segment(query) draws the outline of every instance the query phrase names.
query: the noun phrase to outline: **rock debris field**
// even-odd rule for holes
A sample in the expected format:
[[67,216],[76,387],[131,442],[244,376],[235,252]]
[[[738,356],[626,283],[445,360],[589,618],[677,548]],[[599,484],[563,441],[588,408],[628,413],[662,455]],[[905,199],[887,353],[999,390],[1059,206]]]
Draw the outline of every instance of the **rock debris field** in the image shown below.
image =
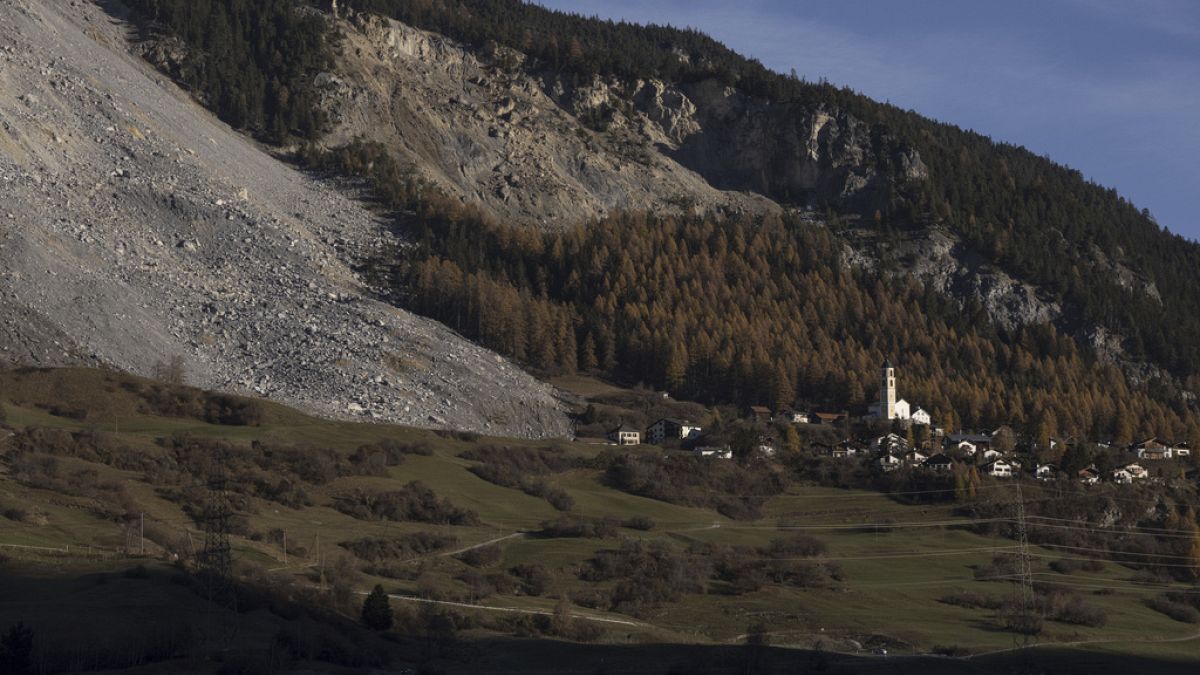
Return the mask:
[[329,417],[376,420],[523,437],[567,436],[571,429],[555,391],[499,356],[473,344],[438,324],[371,299],[353,264],[385,244],[390,236],[372,214],[339,191],[287,166],[217,120],[130,52],[125,27],[89,2],[62,0],[0,0],[0,362],[32,365],[97,364],[143,374],[176,355],[184,358],[189,384],[262,396]]

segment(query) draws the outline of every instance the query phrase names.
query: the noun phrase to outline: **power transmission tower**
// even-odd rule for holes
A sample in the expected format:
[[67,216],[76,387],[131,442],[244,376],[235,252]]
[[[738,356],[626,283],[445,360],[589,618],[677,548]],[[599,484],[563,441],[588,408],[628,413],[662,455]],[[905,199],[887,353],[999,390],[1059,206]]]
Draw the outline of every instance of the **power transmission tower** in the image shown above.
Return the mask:
[[1018,479],[1016,484],[1018,552],[1017,557],[1017,568],[1019,579],[1017,605],[1017,646],[1021,651],[1020,673],[1034,673],[1030,648],[1034,644],[1033,639],[1035,633],[1041,630],[1041,622],[1036,610],[1035,597],[1032,581],[1031,558],[1029,550],[1026,515],[1021,485]]
[[224,469],[219,467],[208,483],[208,494],[203,521],[205,536],[204,547],[199,557],[199,573],[210,608],[211,615],[209,639],[224,647],[232,640],[235,622],[228,620],[227,613],[237,613],[237,594],[232,572],[232,551],[229,538],[232,510],[227,493]]

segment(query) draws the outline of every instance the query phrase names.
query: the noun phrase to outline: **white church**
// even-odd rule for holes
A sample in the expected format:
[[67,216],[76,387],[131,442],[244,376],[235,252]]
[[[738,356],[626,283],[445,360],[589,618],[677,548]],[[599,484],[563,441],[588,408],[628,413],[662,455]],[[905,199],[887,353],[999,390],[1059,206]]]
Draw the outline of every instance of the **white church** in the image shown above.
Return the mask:
[[912,424],[931,425],[931,417],[928,412],[919,407],[913,410],[909,402],[903,399],[897,400],[897,393],[895,369],[889,360],[885,360],[881,370],[881,381],[879,397],[879,402],[870,406],[868,417],[883,420],[898,420]]

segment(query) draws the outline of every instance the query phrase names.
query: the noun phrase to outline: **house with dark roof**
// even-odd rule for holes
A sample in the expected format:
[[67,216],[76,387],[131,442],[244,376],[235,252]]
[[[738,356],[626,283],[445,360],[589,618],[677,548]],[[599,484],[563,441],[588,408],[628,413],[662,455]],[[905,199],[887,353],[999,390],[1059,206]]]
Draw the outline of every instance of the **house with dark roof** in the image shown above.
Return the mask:
[[941,472],[943,471],[947,472],[952,470],[953,466],[953,460],[948,456],[943,453],[938,453],[929,457],[923,462],[922,466],[927,469]]
[[609,441],[623,446],[628,445],[637,445],[641,443],[641,431],[628,425],[623,424],[609,431],[606,435]]
[[658,444],[670,439],[691,439],[699,437],[702,431],[701,427],[686,420],[671,418],[661,418],[646,429],[647,442]]

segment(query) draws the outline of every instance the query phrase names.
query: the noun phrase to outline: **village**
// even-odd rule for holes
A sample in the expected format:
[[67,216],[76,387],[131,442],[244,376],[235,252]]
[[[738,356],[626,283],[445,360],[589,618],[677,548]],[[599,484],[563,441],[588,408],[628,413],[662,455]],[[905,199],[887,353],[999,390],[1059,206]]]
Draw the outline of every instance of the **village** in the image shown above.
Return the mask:
[[[870,405],[866,414],[855,418],[846,411],[808,411],[750,406],[740,421],[743,429],[758,429],[757,435],[742,434],[738,442],[715,442],[700,424],[676,417],[661,417],[643,429],[624,423],[606,430],[607,443],[622,446],[655,445],[687,451],[698,457],[729,460],[749,454],[775,458],[781,446],[806,446],[809,453],[835,461],[869,463],[871,470],[883,474],[904,470],[939,473],[961,471],[998,479],[1009,479],[1023,476],[1041,481],[1074,481],[1086,485],[1105,483],[1124,485],[1145,481],[1160,482],[1171,476],[1195,474],[1190,443],[1151,437],[1122,448],[1110,442],[1089,442],[1073,438],[1048,438],[1048,447],[1039,447],[1035,440],[1022,438],[1008,425],[977,432],[949,432],[936,426],[929,412],[898,396],[897,369],[887,360],[881,365],[878,401]],[[805,445],[796,430],[803,430],[811,440]]]

